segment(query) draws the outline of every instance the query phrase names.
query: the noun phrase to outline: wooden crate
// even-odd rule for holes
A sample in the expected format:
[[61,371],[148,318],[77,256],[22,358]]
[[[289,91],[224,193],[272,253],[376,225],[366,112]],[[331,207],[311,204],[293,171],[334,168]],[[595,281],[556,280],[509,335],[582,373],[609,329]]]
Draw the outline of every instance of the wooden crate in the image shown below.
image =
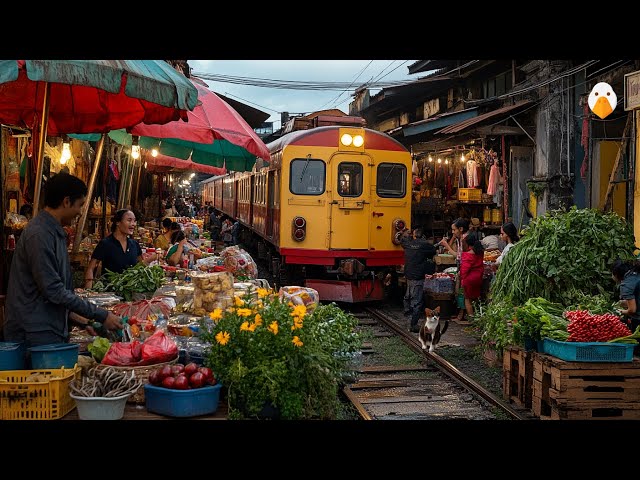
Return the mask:
[[640,419],[640,360],[636,358],[631,362],[610,363],[568,362],[549,355],[533,352],[533,377],[532,410],[534,414],[542,419],[598,419],[609,420]]
[[520,347],[513,346],[504,350],[503,355],[503,398],[520,407],[525,408],[532,408],[533,379],[533,357],[532,352],[527,351]]

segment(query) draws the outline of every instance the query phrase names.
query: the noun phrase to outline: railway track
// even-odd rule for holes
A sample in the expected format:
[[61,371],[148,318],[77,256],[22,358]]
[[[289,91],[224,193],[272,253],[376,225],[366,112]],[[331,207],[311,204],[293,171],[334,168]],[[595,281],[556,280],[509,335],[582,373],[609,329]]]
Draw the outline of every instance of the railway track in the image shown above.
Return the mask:
[[[357,381],[344,388],[344,393],[364,420],[393,420],[463,419],[482,420],[507,419],[523,419],[527,417],[504,402],[436,353],[429,353],[422,350],[416,335],[405,331],[396,321],[378,309],[368,307],[351,310],[359,320],[360,327],[372,340],[387,337],[385,341],[395,353],[392,360],[381,351],[376,351],[373,344],[378,342],[364,343],[362,351],[362,362]],[[408,361],[398,363],[399,357]],[[407,354],[407,346],[414,354]]]

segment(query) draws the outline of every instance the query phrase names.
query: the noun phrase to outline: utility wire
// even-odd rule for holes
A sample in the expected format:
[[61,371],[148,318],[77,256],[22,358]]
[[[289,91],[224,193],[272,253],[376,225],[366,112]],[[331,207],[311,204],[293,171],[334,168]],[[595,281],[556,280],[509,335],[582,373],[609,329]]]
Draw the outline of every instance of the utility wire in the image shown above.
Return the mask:
[[373,61],[372,59],[357,75],[348,87],[344,90],[337,96],[327,102],[320,107],[321,111],[325,106],[333,103],[340,99],[345,92],[351,88],[356,81],[362,74],[371,64]]

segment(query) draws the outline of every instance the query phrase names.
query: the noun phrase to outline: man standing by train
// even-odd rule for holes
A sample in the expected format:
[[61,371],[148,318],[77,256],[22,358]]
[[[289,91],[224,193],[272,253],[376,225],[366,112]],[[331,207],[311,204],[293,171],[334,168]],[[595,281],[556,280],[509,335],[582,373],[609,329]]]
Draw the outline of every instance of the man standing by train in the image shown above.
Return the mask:
[[404,297],[404,312],[406,316],[410,316],[410,321],[409,332],[419,333],[418,322],[423,311],[423,292],[425,275],[435,273],[435,266],[433,259],[436,253],[436,248],[424,238],[422,228],[416,228],[412,231],[406,228],[400,239],[400,243],[404,250],[404,273],[406,281],[406,291]]

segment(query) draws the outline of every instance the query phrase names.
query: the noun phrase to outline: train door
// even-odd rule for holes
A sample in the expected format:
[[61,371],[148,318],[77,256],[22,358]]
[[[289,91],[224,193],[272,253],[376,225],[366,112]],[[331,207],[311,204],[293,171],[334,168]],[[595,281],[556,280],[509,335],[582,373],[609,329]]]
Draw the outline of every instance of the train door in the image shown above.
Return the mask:
[[368,157],[337,154],[331,160],[331,174],[328,187],[331,193],[330,228],[330,249],[369,249],[370,194],[370,168],[368,164]]

